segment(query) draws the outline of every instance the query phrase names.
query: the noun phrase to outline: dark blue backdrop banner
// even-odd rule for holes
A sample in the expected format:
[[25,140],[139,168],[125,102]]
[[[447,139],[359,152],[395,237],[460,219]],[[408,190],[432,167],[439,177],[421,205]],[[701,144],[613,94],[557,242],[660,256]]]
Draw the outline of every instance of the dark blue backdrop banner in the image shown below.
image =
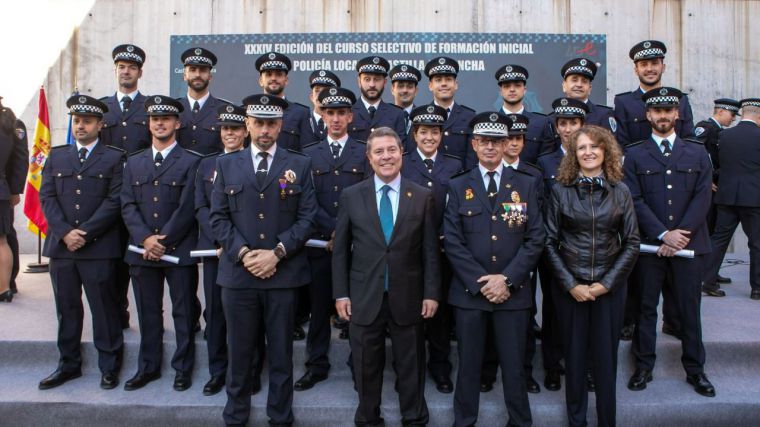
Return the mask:
[[[337,74],[345,87],[359,95],[355,69],[356,61],[366,56],[377,55],[386,58],[391,64],[408,63],[423,71],[426,61],[438,56],[449,56],[460,63],[456,101],[479,111],[499,108],[502,103],[494,75],[498,68],[506,64],[518,64],[527,68],[530,74],[525,102],[530,110],[547,113],[550,109],[552,100],[562,95],[560,68],[570,59],[582,56],[593,60],[600,68],[593,83],[592,102],[606,104],[606,36],[602,34],[531,34],[485,33],[287,33],[283,34],[245,34],[181,35],[171,36],[171,63],[170,88],[172,97],[180,97],[186,93],[186,84],[182,79],[183,66],[179,55],[190,47],[204,47],[213,52],[218,58],[210,88],[212,94],[238,104],[245,96],[261,92],[254,63],[259,56],[270,51],[276,51],[287,55],[294,62],[285,93],[288,99],[310,106],[308,76],[315,69],[327,69]],[[420,105],[432,100],[424,72],[415,104]],[[388,102],[393,101],[388,83],[383,98]]]

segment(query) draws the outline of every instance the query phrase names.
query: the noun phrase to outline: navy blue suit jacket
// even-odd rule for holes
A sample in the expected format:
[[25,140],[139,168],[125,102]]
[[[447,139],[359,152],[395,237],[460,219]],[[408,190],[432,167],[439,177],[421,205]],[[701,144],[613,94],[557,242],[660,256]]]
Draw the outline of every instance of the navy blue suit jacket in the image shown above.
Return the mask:
[[[548,146],[553,143],[555,135],[552,122],[546,114],[523,110],[522,114],[526,116],[529,120],[527,132],[525,136],[525,144],[520,156],[520,160],[532,163],[537,162],[538,156],[548,150]],[[502,108],[501,113],[507,115],[512,113]]]
[[370,119],[369,113],[360,98],[352,107],[353,119],[349,126],[349,135],[354,139],[365,142],[373,129],[381,127],[388,127],[394,130],[399,136],[402,142],[406,142],[406,126],[404,110],[392,104],[381,101],[372,119]]
[[214,239],[209,217],[213,185],[216,174],[216,161],[220,153],[213,153],[205,156],[199,163],[197,172],[195,177],[194,196],[195,215],[198,225],[199,230],[197,248],[200,250],[215,249],[221,246]]
[[[452,104],[451,111],[443,127],[443,135],[439,149],[440,152],[452,155],[463,160],[466,169],[473,167],[477,164],[477,159],[471,145],[471,141],[472,135],[469,123],[475,115],[475,111],[468,107],[455,103]],[[412,151],[416,146],[412,147],[413,142],[410,137],[410,142],[409,151]]]
[[301,151],[303,147],[312,143],[318,140],[312,128],[310,120],[313,117],[309,108],[299,103],[289,102],[288,108],[284,111],[281,131],[277,140],[278,147],[297,151]]
[[724,165],[714,200],[715,204],[750,207],[760,207],[760,182],[758,178],[760,174],[760,128],[754,123],[746,121],[741,121],[734,127],[721,131],[720,135],[719,156],[720,162]]
[[103,117],[104,124],[100,134],[100,142],[125,150],[129,155],[151,146],[151,136],[149,128],[148,118],[145,111],[144,104],[146,97],[138,92],[128,111],[124,113],[118,100],[116,94],[101,99],[107,106],[109,110]]

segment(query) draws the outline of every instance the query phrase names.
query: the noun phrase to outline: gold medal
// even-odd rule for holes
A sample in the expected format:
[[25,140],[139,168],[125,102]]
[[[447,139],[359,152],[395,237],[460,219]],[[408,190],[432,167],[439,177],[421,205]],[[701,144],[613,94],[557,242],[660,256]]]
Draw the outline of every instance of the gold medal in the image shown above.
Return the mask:
[[516,203],[520,203],[521,200],[520,197],[519,193],[516,191],[512,191],[511,196],[511,198],[512,202]]

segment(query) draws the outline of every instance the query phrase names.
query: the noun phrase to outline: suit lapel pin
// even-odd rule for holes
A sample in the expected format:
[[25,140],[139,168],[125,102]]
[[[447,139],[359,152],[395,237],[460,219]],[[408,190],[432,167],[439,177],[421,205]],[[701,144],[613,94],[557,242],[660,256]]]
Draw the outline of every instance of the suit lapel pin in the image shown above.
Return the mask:
[[474,198],[474,196],[472,188],[467,188],[465,192],[465,200],[470,200]]

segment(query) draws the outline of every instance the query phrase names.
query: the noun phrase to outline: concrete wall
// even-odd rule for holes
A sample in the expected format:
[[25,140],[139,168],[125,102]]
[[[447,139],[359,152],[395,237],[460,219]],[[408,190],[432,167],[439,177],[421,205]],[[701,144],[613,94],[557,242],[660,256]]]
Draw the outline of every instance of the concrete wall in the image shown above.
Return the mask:
[[[750,77],[760,75],[760,26],[750,24],[750,17],[760,17],[760,2],[747,0],[402,0],[98,0],[73,34],[68,46],[50,69],[45,83],[50,109],[53,144],[61,144],[65,138],[67,119],[64,102],[75,86],[83,93],[99,97],[112,93],[115,89],[111,51],[116,44],[131,42],[141,46],[148,54],[140,87],[143,93],[168,93],[169,35],[181,34],[284,32],[480,32],[603,33],[607,35],[608,104],[613,102],[614,94],[635,88],[637,84],[628,55],[631,45],[650,37],[664,41],[668,47],[664,84],[679,87],[690,94],[696,120],[709,116],[713,98],[760,96],[760,82]],[[35,94],[22,116],[32,135],[37,106]],[[23,252],[35,251],[36,239],[27,232],[20,231]],[[18,210],[16,227],[25,229],[26,220]]]

